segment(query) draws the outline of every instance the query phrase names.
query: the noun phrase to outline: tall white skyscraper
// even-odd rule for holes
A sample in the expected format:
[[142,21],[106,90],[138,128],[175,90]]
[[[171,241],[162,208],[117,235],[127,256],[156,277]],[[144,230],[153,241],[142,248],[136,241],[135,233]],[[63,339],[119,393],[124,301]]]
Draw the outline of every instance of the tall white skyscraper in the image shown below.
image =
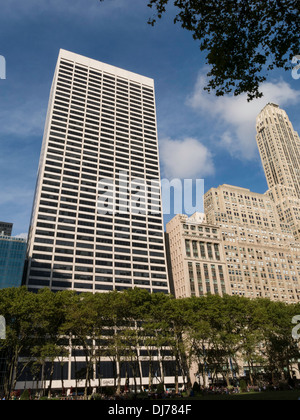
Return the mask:
[[296,240],[300,240],[300,141],[298,133],[295,131],[285,111],[281,109],[276,104],[270,103],[266,105],[257,118],[256,126],[257,130],[257,141],[265,173],[269,188],[269,193],[276,205],[280,220],[290,225],[293,231]]
[[166,264],[163,221],[162,213],[154,84],[153,80],[61,49],[59,56],[52,85],[42,147],[28,243],[28,266],[26,284],[30,291],[49,286],[53,290],[73,289],[80,291],[101,292],[135,287],[144,288],[152,292],[169,292]]

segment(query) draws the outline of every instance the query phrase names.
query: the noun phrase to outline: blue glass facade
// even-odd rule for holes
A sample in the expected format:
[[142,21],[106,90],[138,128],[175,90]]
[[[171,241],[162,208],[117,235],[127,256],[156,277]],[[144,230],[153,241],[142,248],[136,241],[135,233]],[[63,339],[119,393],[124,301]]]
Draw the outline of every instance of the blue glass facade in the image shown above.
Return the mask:
[[17,287],[21,286],[23,271],[26,254],[27,242],[23,239],[5,236],[0,236],[0,289],[11,287]]

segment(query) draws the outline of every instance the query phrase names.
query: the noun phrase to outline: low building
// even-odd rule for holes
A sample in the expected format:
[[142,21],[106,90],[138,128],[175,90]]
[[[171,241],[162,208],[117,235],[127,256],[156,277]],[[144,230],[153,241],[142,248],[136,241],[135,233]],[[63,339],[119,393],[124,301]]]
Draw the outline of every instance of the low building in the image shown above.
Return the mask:
[[174,292],[176,298],[183,298],[193,296],[202,296],[208,294],[217,294],[221,295],[229,293],[229,288],[226,284],[226,267],[224,255],[222,248],[221,229],[215,225],[207,223],[205,214],[200,213],[196,213],[190,217],[183,215],[177,215],[167,224],[166,229],[168,241],[169,257],[171,265],[173,288]]
[[0,238],[0,289],[11,287],[17,287],[21,286],[23,273],[26,254],[27,243],[25,239],[1,235]]
[[0,220],[0,235],[2,235],[11,236],[12,232],[13,225],[12,223],[2,222]]

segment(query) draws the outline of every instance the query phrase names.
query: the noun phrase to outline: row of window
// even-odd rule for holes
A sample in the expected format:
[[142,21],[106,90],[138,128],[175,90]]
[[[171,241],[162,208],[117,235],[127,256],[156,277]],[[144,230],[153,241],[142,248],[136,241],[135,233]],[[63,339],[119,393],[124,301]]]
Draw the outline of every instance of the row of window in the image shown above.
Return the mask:
[[[92,159],[96,162],[99,158],[98,155],[100,146],[100,155],[102,158],[102,154],[111,155],[116,155],[116,159],[119,153],[126,153],[126,159],[128,159],[129,151],[132,156],[136,155],[142,158],[145,154],[145,158],[154,159],[157,163],[157,141],[152,142],[148,140],[138,139],[140,141],[136,143],[131,135],[131,140],[130,151],[129,148],[128,139],[121,138],[116,135],[116,142],[114,141],[115,137],[114,135],[102,134],[100,140],[98,137],[96,143],[91,143],[85,139],[83,144],[82,138],[72,137],[68,136],[68,140],[54,137],[58,135],[56,134],[49,137],[48,150],[52,147],[58,155],[58,149],[62,151],[61,154],[72,155],[73,157],[82,158],[83,160]],[[109,156],[109,160],[111,160],[111,156]],[[80,154],[78,156],[74,153]],[[64,153],[64,149],[66,149]]]
[[[150,172],[151,170],[158,174],[158,165],[152,166],[157,163],[155,162],[147,160],[145,164],[140,158],[132,155],[129,163],[128,156],[119,154],[111,156],[102,152],[99,164],[99,171],[104,169],[113,172],[114,170],[114,163],[116,167],[120,166],[119,164],[125,165],[128,170],[131,166],[131,170],[136,170],[140,167],[144,167],[144,171]],[[73,170],[78,172],[79,171],[97,174],[98,169],[98,165],[95,165],[88,163],[83,162],[83,165],[87,165],[80,168],[81,162],[71,159],[66,158],[64,164],[61,157],[55,156],[48,153],[47,156],[46,164],[68,169]],[[121,159],[123,155],[125,159]],[[107,166],[103,166],[106,164]]]
[[185,242],[186,250],[186,256],[188,257],[208,259],[220,261],[220,255],[219,244],[215,243],[210,243],[195,241],[186,240]]
[[[71,102],[72,103],[81,102],[82,106],[87,100],[91,100],[87,104],[87,108],[93,109],[93,105],[95,110],[100,111],[100,99],[102,105],[108,105],[111,107],[118,109],[122,109],[126,111],[142,113],[142,112],[149,113],[155,113],[154,101],[145,100],[141,101],[142,97],[137,97],[134,99],[128,97],[117,95],[113,92],[103,90],[97,94],[88,90],[86,86],[83,86],[81,89],[73,85],[72,89],[67,93],[62,93],[58,87],[57,92],[55,99],[65,106],[69,106]],[[63,78],[58,78],[58,81],[63,81]]]
[[221,295],[226,293],[226,288],[225,284],[223,266],[221,265],[216,266],[214,265],[203,264],[203,268],[198,262],[194,267],[193,263],[189,262],[188,264],[189,278],[190,283],[191,295],[193,296],[197,295],[195,287],[198,287],[198,295],[201,296],[212,293]]
[[131,108],[136,109],[140,109],[143,104],[143,109],[148,110],[154,110],[154,98],[151,98],[148,96],[135,95],[131,94],[129,95],[124,92],[117,90],[107,89],[103,84],[102,90],[93,88],[89,85],[80,85],[76,83],[73,83],[72,87],[62,83],[63,79],[59,77],[58,81],[58,85],[56,89],[56,98],[66,102],[74,101],[76,95],[81,96],[83,93],[88,99],[92,99],[88,102],[91,104],[95,104],[95,106],[99,106],[100,98],[102,103],[106,103],[110,101],[114,102],[118,106],[122,104]]
[[215,228],[212,228],[200,226],[193,225],[187,224],[183,224],[183,229],[188,231],[189,230],[195,232],[195,231],[208,233],[217,234],[218,232],[219,231]]
[[89,80],[92,84],[93,80],[96,86],[102,81],[106,86],[110,87],[114,87],[116,83],[119,88],[124,90],[124,91],[128,90],[128,86],[132,92],[140,93],[142,89],[144,95],[153,96],[153,88],[138,83],[131,80],[125,79],[118,76],[108,74],[104,71],[102,71],[90,68],[85,68],[76,64],[71,63],[63,60],[61,60],[59,71],[60,74],[64,74],[68,78],[74,75],[81,81],[85,83]]
[[[39,209],[39,213],[45,213],[48,215],[57,215],[71,217],[81,219],[83,220],[78,222],[78,224],[95,227],[90,224],[96,221],[112,224],[115,220],[115,224],[129,225],[133,228],[140,228],[152,230],[162,229],[162,220],[160,215],[151,216],[147,215],[139,215],[129,212],[123,212],[119,214],[115,213],[115,215],[100,215],[95,214],[95,207],[91,208],[87,208],[87,213],[85,214],[86,209],[81,207],[78,208],[78,197],[60,197],[60,202],[55,202],[45,201],[45,203],[41,200]],[[58,207],[60,207],[59,214],[58,211]],[[49,216],[49,219],[55,216]],[[130,219],[133,221],[130,223]],[[106,228],[110,228],[107,225]]]
[[[128,289],[131,289],[136,286],[140,288],[143,288],[150,292],[155,293],[168,293],[168,289],[167,282],[160,290],[152,287],[161,287],[161,282],[157,285],[151,284],[148,282],[135,280],[134,282],[127,285],[121,285],[122,281],[120,278],[120,281],[115,281],[120,284],[109,285],[107,284],[80,283],[68,281],[64,281],[58,280],[59,281],[51,280],[51,289],[61,289],[59,290],[68,289],[76,289],[74,290],[84,289],[90,291],[94,290],[97,291],[114,291],[112,290],[120,291]],[[42,288],[46,287],[50,287],[50,281],[38,279],[30,278],[28,282],[28,290],[35,290],[36,287],[40,287]],[[151,289],[147,287],[149,285]]]
[[[32,373],[32,369],[21,364],[18,365],[19,371],[18,382],[42,381],[51,376],[52,380],[72,380],[85,379],[86,366],[86,362],[78,360],[70,363],[70,370],[68,363],[55,362],[52,366],[52,362],[46,362],[43,366],[43,371]],[[161,377],[161,366],[163,366],[163,372],[164,378],[169,377],[174,377],[176,370],[176,365],[175,361],[167,361],[163,360],[161,364],[157,361],[151,360],[151,365],[148,360],[139,362],[141,367],[141,373],[143,378],[149,378],[149,372],[151,368],[152,377],[156,376]],[[115,362],[107,361],[101,361],[97,366],[96,370],[92,369],[90,373],[97,379],[101,377],[103,379],[109,379],[114,380],[117,369]],[[120,365],[120,376],[124,379],[133,378],[136,376],[132,370],[139,368],[126,361],[122,361]],[[79,353],[78,349],[73,351],[77,352],[73,356],[86,356],[85,352]],[[147,351],[144,355],[141,350],[140,356],[150,356]],[[120,351],[120,354],[126,356],[125,352]]]

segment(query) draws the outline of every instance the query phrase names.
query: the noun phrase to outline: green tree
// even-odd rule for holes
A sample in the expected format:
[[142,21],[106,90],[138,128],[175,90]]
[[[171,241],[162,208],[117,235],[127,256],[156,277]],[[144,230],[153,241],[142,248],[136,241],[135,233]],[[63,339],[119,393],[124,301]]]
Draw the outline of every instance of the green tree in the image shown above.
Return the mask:
[[[18,378],[26,367],[30,362],[30,349],[35,342],[34,317],[36,309],[36,296],[28,291],[25,287],[19,288],[9,288],[1,290],[0,297],[0,314],[5,317],[6,323],[6,340],[0,340],[0,350],[5,354],[7,363],[7,372],[4,385],[5,394],[6,398],[9,398],[11,391],[15,389]],[[18,366],[21,355],[29,356],[28,362]]]
[[106,308],[108,294],[96,293],[93,297],[94,303],[94,307],[96,312],[95,315],[94,333],[95,339],[95,352],[96,372],[96,376],[98,376],[98,386],[100,392],[102,388],[102,382],[101,359],[106,355],[107,345],[107,335],[110,336],[112,331],[107,322],[107,317],[109,308]]
[[179,24],[186,30],[191,31],[193,38],[200,42],[200,50],[206,53],[206,63],[211,67],[208,75],[210,79],[205,89],[209,91],[214,90],[218,96],[233,92],[238,95],[244,92],[248,94],[248,100],[262,96],[260,85],[267,79],[269,71],[275,68],[287,70],[291,69],[291,58],[300,53],[300,22],[299,18],[300,4],[298,0],[146,0],[149,7],[155,10],[154,15],[148,21],[152,25],[165,14],[168,6],[173,5],[177,13],[174,22]]
[[199,298],[193,297],[189,299],[190,307],[188,318],[187,328],[186,331],[189,343],[188,350],[189,348],[189,356],[192,362],[195,362],[198,368],[197,374],[202,377],[202,383],[206,385],[206,378],[209,371],[209,354],[211,354],[213,331],[210,312],[209,298],[205,297]]
[[114,386],[118,395],[121,391],[121,375],[122,367],[126,360],[127,342],[124,336],[124,331],[128,326],[128,315],[130,318],[130,312],[129,305],[124,292],[112,291],[114,292],[107,293],[103,295],[103,320],[106,327],[106,330],[104,355],[110,359],[113,364],[115,371],[115,381]]
[[22,393],[21,398],[20,396],[20,400],[28,400],[30,399],[30,395],[28,390],[26,388]]
[[189,362],[188,358],[186,330],[187,320],[187,311],[188,299],[175,299],[170,296],[163,296],[162,294],[160,304],[153,306],[153,318],[157,323],[157,329],[160,339],[158,336],[158,343],[161,342],[164,348],[169,350],[173,356],[175,364],[174,374],[175,380],[175,390],[177,394],[179,391],[179,376],[182,376],[184,381],[184,385],[188,387],[191,386],[189,371]]
[[[263,366],[274,381],[282,379],[291,382],[293,368],[299,358],[299,344],[292,336],[292,318],[299,313],[299,305],[287,304],[266,299],[249,299],[236,296],[221,296],[214,295],[198,298],[177,299],[161,293],[151,294],[144,290],[137,289],[103,294],[77,294],[71,291],[54,293],[47,289],[34,294],[22,287],[0,290],[0,312],[5,317],[7,326],[6,339],[0,341],[0,350],[6,353],[8,364],[5,385],[6,399],[10,395],[25,368],[30,367],[36,382],[36,388],[45,392],[45,384],[48,380],[50,395],[54,364],[58,361],[63,365],[68,357],[77,350],[83,351],[87,361],[79,377],[85,380],[85,395],[86,399],[91,379],[94,379],[94,364],[100,366],[102,357],[109,357],[115,368],[115,387],[120,393],[122,366],[130,367],[137,391],[138,380],[142,383],[140,364],[141,349],[147,350],[149,367],[149,388],[153,383],[153,367],[158,365],[153,355],[160,355],[161,385],[164,386],[164,355],[172,356],[176,388],[178,392],[179,377],[183,376],[186,385],[190,385],[189,370],[193,362],[197,362],[199,374],[205,378],[209,370],[213,381],[222,374],[228,385],[240,375],[236,367],[239,361],[246,363],[249,369],[251,383],[255,383],[255,366]],[[99,370],[99,387],[101,382]]]
[[281,302],[274,302],[263,299],[259,301],[260,305],[258,311],[261,322],[261,326],[264,336],[264,344],[262,348],[262,352],[266,358],[267,362],[267,370],[269,371],[273,384],[281,380],[290,381],[292,380],[291,368],[294,363],[298,361],[300,355],[299,350],[299,344],[292,336],[292,319],[294,316],[299,314],[299,305],[288,304]]
[[[70,301],[75,293],[71,291],[67,291],[55,293],[51,292],[47,287],[38,292],[36,303],[36,309],[34,312],[33,320],[36,332],[36,345],[32,347],[31,351],[32,355],[36,358],[35,365],[40,365],[42,374],[42,384],[49,380],[48,391],[48,396],[51,397],[51,390],[55,361],[61,358],[65,358],[69,356],[69,351],[61,337],[61,325],[65,322],[67,309]],[[46,370],[46,366],[50,363],[50,368]],[[42,396],[46,390],[42,389]]]
[[244,300],[245,307],[243,315],[245,328],[241,329],[241,348],[240,350],[242,359],[247,366],[249,371],[250,384],[253,385],[256,381],[256,366],[264,366],[266,362],[261,350],[261,346],[265,339],[262,319],[258,310],[261,306],[260,299]]
[[96,329],[98,312],[97,304],[94,295],[90,293],[84,293],[79,295],[74,294],[72,299],[69,304],[64,323],[62,324],[60,332],[70,337],[71,339],[73,350],[79,349],[84,352],[86,364],[85,373],[85,385],[84,398],[87,399],[88,395],[88,389],[90,386],[90,382],[94,375],[95,349],[98,333]]

